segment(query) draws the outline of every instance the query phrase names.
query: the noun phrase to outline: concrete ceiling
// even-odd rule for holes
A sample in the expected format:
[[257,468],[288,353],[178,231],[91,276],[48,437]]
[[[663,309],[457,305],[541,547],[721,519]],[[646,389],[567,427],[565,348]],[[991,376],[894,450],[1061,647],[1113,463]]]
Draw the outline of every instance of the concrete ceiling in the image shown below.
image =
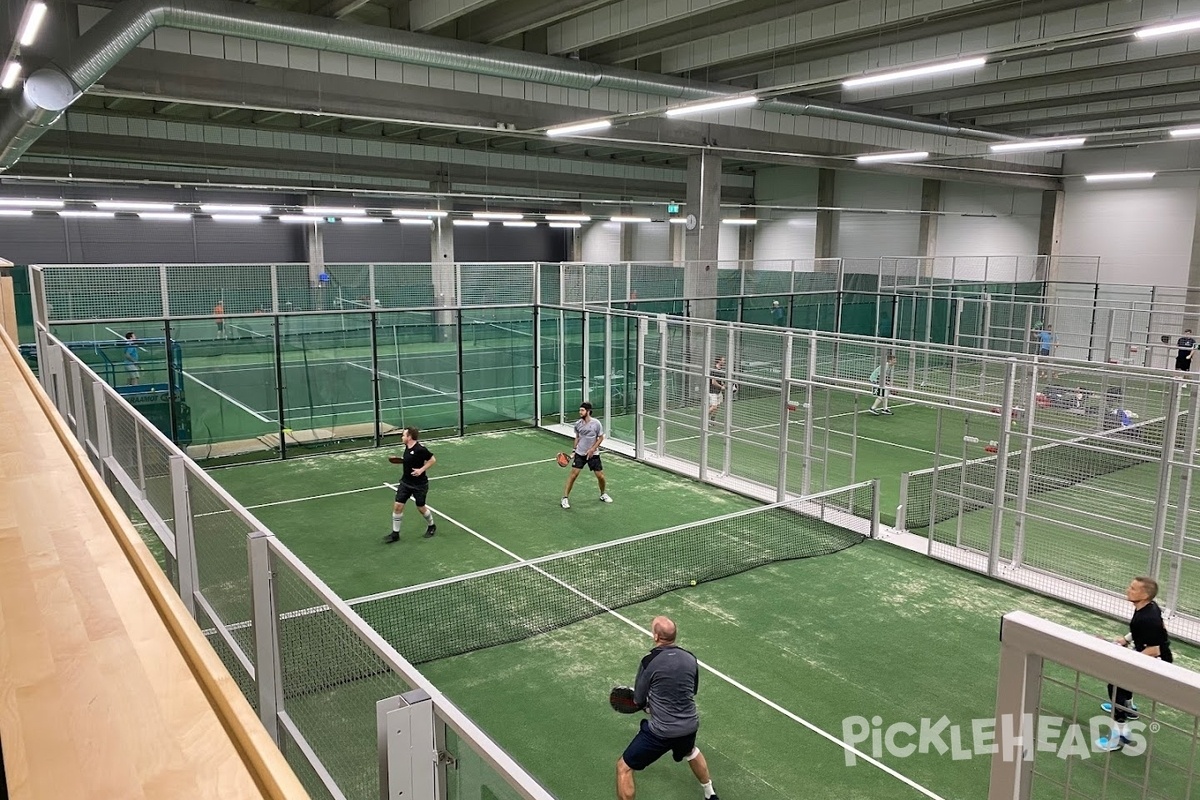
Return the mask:
[[[298,26],[335,20],[438,36],[449,51],[471,43],[638,72],[733,93],[754,90],[793,109],[768,105],[696,119],[667,119],[660,112],[679,101],[651,92],[566,88],[260,42],[207,32],[159,28],[99,79],[7,175],[194,176],[269,184],[271,175],[311,174],[313,185],[380,188],[391,175],[404,187],[454,192],[456,185],[492,185],[503,191],[631,200],[682,197],[688,157],[708,147],[722,155],[728,197],[750,197],[755,170],[782,164],[855,169],[854,155],[885,150],[928,149],[932,158],[922,165],[874,167],[889,172],[1050,188],[1062,174],[1060,153],[997,157],[987,149],[998,137],[1088,135],[1090,148],[1163,140],[1169,127],[1200,122],[1200,33],[1141,41],[1132,34],[1148,24],[1200,17],[1200,0],[1122,0],[1084,5],[1066,0],[843,0],[272,0],[249,0],[247,6],[293,12]],[[59,61],[116,2],[69,0],[54,7],[53,32],[22,57],[30,66]],[[986,56],[986,66],[970,72],[848,91],[841,83],[850,77],[972,56]],[[548,126],[600,117],[613,120],[612,130],[585,138],[547,139]],[[808,103],[826,110],[794,113]]]

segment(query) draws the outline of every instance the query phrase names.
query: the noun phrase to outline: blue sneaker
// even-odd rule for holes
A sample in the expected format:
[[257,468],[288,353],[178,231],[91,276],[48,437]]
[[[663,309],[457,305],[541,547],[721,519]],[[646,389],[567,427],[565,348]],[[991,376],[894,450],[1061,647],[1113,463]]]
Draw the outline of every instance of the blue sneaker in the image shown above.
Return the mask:
[[[1139,719],[1138,709],[1135,702],[1130,701],[1129,707],[1126,710],[1126,716],[1128,720],[1134,720]],[[1107,714],[1111,716],[1113,713],[1113,704],[1110,702],[1105,702],[1101,704],[1101,709]]]
[[1127,744],[1132,744],[1132,739],[1122,736],[1110,737],[1100,737],[1094,743],[1096,751],[1101,752],[1116,752],[1121,750]]

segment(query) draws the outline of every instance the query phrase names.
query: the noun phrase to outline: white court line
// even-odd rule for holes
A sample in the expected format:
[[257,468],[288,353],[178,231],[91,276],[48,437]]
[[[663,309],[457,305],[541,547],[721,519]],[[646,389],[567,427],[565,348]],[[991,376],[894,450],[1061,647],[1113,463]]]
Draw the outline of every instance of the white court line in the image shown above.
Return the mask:
[[184,375],[203,387],[223,398],[233,405],[250,414],[259,420],[266,423],[278,424],[277,420],[270,419],[244,404],[222,391],[201,380],[194,375],[186,371],[182,371]]
[[[395,484],[384,483],[375,485],[325,494],[270,502],[245,507],[250,510],[302,502],[371,491],[380,488],[396,488]],[[545,463],[547,459],[538,460],[462,472],[431,476],[430,481],[459,477]]]
[[[846,751],[876,767],[932,800],[946,800],[939,795],[838,738],[703,661],[697,660],[698,665],[718,678]],[[652,635],[650,631],[583,592],[533,564],[527,564],[530,568],[648,637]],[[517,562],[525,561],[515,553],[494,542],[449,516],[428,506],[433,511],[463,530],[497,549]]]

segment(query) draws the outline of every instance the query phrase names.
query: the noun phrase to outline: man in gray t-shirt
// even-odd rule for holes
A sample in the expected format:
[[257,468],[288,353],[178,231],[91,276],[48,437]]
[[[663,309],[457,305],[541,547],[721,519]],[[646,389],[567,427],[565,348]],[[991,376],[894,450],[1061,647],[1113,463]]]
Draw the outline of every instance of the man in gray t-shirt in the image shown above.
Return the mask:
[[602,424],[591,416],[592,404],[586,401],[580,404],[579,417],[574,426],[575,440],[573,451],[573,461],[560,504],[563,509],[570,509],[569,496],[576,478],[585,465],[594,472],[598,481],[600,494],[599,498],[602,502],[611,503],[612,499],[606,492],[606,482],[600,457],[598,451],[604,438]]
[[717,800],[705,758],[695,743],[700,720],[694,699],[698,689],[699,671],[695,655],[675,645],[677,630],[673,621],[663,615],[653,619],[652,630],[655,647],[640,663],[635,683],[634,702],[649,714],[649,719],[641,720],[639,732],[630,743],[617,763],[617,792],[619,800],[633,800],[635,792],[634,772],[644,769],[670,751],[676,762],[686,760],[694,775],[701,784],[704,799]]

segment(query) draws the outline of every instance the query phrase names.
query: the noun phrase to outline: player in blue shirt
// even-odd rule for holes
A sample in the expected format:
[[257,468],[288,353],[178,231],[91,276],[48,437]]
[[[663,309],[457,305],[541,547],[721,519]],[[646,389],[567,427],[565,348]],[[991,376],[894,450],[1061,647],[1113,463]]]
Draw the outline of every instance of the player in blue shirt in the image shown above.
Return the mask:
[[127,384],[131,386],[138,385],[140,379],[139,356],[139,349],[136,343],[137,338],[134,332],[130,331],[124,336],[127,344],[124,350],[124,358],[125,370],[127,374]]

